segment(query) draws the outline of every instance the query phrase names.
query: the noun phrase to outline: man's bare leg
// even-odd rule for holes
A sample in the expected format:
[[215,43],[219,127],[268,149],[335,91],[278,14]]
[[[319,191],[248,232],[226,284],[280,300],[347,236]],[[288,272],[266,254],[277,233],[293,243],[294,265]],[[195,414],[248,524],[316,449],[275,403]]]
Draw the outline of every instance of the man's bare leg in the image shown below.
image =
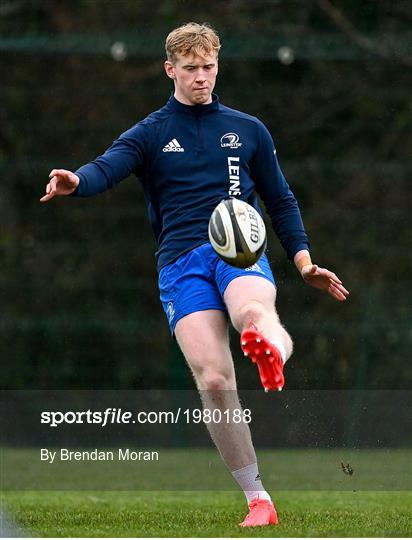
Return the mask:
[[[176,339],[191,369],[198,387],[204,408],[232,411],[241,408],[237,392],[233,361],[229,345],[228,326],[226,315],[220,310],[208,310],[193,313],[179,320],[175,329]],[[210,434],[224,461],[231,471],[239,469],[256,462],[256,456],[251,437],[249,426],[246,422],[235,423],[232,421],[227,423],[224,415],[225,421],[207,424]],[[232,418],[231,412],[228,418]]]
[[293,344],[292,340],[287,332],[281,324],[275,307],[276,293],[276,289],[273,284],[264,278],[257,276],[242,276],[230,282],[224,294],[224,298],[233,325],[238,332],[241,333],[252,325],[275,345],[281,353],[284,363],[290,357],[293,351]]
[[244,527],[278,524],[277,515],[270,497],[264,488],[259,475],[256,456],[248,423],[244,422],[233,422],[233,411],[241,408],[237,392],[233,361],[229,346],[228,326],[225,314],[217,310],[208,310],[191,314],[178,321],[175,330],[177,340],[188,363],[191,368],[202,399],[203,407],[212,410],[216,409],[229,412],[230,423],[207,423],[210,434],[224,461],[243,490],[249,504],[249,513],[240,525]]

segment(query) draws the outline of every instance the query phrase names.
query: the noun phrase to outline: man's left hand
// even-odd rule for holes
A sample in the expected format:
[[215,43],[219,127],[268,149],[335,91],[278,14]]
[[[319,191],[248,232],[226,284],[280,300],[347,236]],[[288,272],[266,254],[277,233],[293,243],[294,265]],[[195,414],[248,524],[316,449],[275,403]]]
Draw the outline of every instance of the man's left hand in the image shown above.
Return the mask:
[[342,284],[341,280],[332,272],[324,268],[321,268],[314,264],[306,264],[301,270],[301,274],[305,282],[314,287],[326,291],[334,298],[339,301],[345,301],[349,293]]

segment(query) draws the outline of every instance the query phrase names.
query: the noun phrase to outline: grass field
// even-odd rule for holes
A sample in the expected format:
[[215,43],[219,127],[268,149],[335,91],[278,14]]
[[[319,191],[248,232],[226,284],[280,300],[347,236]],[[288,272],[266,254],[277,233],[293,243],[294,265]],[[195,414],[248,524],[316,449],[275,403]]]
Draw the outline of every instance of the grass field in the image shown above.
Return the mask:
[[[243,495],[238,490],[214,449],[161,450],[161,461],[141,469],[138,464],[126,463],[100,467],[96,463],[82,462],[68,466],[39,465],[38,451],[27,449],[4,449],[0,454],[2,470],[2,504],[8,517],[20,528],[20,535],[64,537],[153,537],[160,536],[183,537],[297,537],[301,536],[322,537],[371,537],[412,536],[412,518],[411,462],[409,450],[291,450],[267,449],[258,451],[262,476],[276,503],[280,521],[280,526],[243,530],[238,525],[248,511]],[[349,461],[355,471],[353,476],[344,475],[339,464],[341,459]],[[41,478],[47,470],[47,478]],[[156,491],[149,486],[158,486]]]
[[[234,489],[235,484],[216,450],[212,448],[159,449],[159,460],[155,462],[105,461],[57,461],[52,464],[40,461],[40,449],[2,448],[0,452],[1,472],[1,486],[4,491],[73,491],[229,491]],[[407,449],[260,449],[258,453],[260,471],[267,490],[288,491],[412,491],[411,450]],[[353,477],[343,474],[340,461],[349,462],[355,471]]]
[[322,537],[328,536],[341,537],[409,537],[412,531],[412,495],[407,492],[360,492],[288,491],[276,493],[276,500],[280,521],[279,526],[243,530],[238,525],[244,516],[246,508],[243,495],[233,492],[163,492],[8,492],[3,499],[9,515],[24,529],[19,531],[32,536],[75,537],[153,537],[157,536],[186,537],[297,537],[301,536]]

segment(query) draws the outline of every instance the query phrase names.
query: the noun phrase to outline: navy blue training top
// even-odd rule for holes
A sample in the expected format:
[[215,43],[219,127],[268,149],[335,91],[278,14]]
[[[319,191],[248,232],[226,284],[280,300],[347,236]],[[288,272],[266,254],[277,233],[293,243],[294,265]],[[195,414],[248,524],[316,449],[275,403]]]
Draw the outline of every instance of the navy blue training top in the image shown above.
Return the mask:
[[279,240],[291,259],[300,249],[309,249],[308,239],[305,232],[297,202],[280,169],[272,139],[264,124],[256,118],[222,105],[214,94],[211,104],[186,105],[171,97],[165,106],[154,112],[122,134],[103,155],[75,171],[81,182],[73,195],[88,196],[105,191],[133,173],[142,180],[150,222],[158,245],[156,256],[159,270],[186,252],[208,241],[208,223],[213,210],[220,201],[232,196],[248,202],[261,212],[256,196],[257,192],[263,201]]

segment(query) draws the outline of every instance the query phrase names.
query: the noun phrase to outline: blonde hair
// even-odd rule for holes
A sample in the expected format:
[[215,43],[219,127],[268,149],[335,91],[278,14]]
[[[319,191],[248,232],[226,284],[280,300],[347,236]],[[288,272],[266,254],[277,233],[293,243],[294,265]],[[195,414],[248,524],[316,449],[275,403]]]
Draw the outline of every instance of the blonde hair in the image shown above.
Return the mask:
[[218,53],[221,47],[219,37],[216,31],[207,23],[199,24],[194,22],[190,22],[179,27],[170,32],[166,39],[165,46],[168,61],[175,62],[178,54],[185,56],[192,54],[200,56],[210,55],[213,52]]

